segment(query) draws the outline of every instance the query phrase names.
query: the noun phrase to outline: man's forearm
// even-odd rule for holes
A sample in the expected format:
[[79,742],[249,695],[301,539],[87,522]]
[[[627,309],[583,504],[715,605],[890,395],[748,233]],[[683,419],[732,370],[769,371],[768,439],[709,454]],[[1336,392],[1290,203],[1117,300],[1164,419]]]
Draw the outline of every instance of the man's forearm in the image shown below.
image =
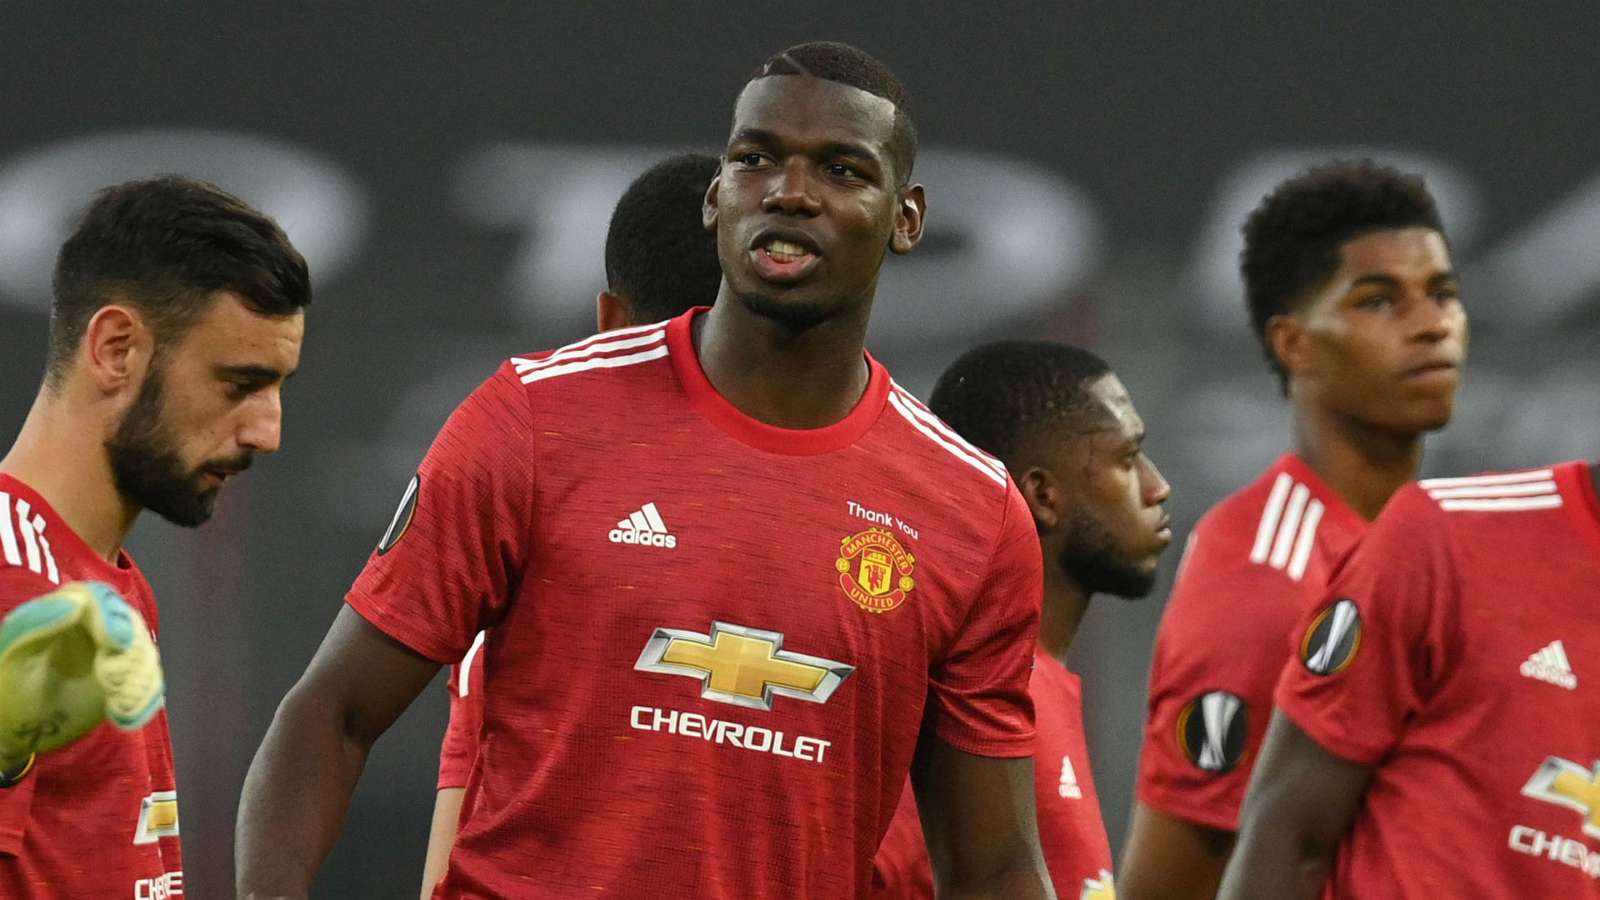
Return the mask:
[[348,733],[343,717],[331,702],[317,700],[298,687],[285,697],[247,773],[242,792],[236,832],[237,889],[239,898],[308,898],[315,873],[337,840],[355,786],[365,764],[371,741]]
[[1291,819],[1292,810],[1275,811],[1272,798],[1265,798],[1256,821],[1247,821],[1240,835],[1238,846],[1226,871],[1217,900],[1257,900],[1262,897],[1277,900],[1316,900],[1321,896],[1331,871],[1337,848],[1337,842],[1320,839]]

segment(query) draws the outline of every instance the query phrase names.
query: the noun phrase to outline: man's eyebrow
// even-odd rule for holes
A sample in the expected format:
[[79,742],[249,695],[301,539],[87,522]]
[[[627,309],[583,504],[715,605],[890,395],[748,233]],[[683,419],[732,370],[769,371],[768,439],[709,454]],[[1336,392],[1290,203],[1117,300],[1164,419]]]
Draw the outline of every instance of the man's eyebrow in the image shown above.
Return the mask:
[[254,381],[267,382],[272,382],[280,379],[287,380],[293,377],[297,370],[291,370],[287,373],[281,372],[277,369],[268,366],[256,364],[219,364],[214,367],[215,374],[222,376],[231,376],[247,378]]
[[1367,285],[1375,285],[1387,287],[1394,287],[1399,285],[1399,280],[1390,275],[1380,274],[1367,274],[1359,277],[1353,280],[1350,285],[1352,288]]

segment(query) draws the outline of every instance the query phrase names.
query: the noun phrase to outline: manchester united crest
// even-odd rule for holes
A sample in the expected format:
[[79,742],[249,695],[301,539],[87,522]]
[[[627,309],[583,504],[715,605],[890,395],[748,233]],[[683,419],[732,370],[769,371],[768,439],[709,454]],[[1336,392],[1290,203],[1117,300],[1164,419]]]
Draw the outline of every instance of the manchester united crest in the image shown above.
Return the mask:
[[901,605],[916,585],[911,575],[916,559],[903,548],[894,535],[886,529],[875,527],[841,539],[840,555],[836,562],[840,586],[846,595],[865,611],[877,614],[885,613]]

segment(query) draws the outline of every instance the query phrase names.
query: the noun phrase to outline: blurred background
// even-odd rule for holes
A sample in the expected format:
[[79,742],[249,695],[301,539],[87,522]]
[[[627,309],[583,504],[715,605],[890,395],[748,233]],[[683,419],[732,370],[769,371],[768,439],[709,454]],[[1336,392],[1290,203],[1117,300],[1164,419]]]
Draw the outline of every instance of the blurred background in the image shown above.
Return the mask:
[[[50,272],[56,250],[92,189],[137,175],[175,171],[215,180],[276,216],[311,262],[317,285],[301,372],[287,392],[285,449],[230,487],[213,524],[191,533],[146,516],[130,542],[160,596],[171,718],[180,771],[188,896],[230,896],[233,817],[242,776],[280,698],[302,671],[443,417],[508,354],[561,344],[591,331],[605,226],[615,199],[636,173],[670,151],[721,148],[736,91],[765,56],[802,39],[845,39],[881,56],[910,87],[931,211],[923,248],[886,266],[870,343],[903,384],[924,395],[943,366],[972,342],[1013,335],[1082,342],[1113,362],[1150,427],[1150,452],[1176,487],[1171,506],[1180,537],[1208,506],[1249,480],[1287,445],[1287,414],[1246,326],[1235,268],[1239,222],[1274,181],[1329,155],[1367,154],[1426,173],[1444,208],[1473,323],[1472,358],[1456,422],[1428,445],[1430,475],[1600,454],[1600,66],[1594,65],[1600,18],[1589,0],[1530,4],[972,4],[812,3],[792,5],[554,3],[0,4],[0,440],[9,445],[35,393],[44,355]],[[447,703],[441,682],[379,743],[317,895],[344,898],[415,896]],[[1101,599],[1068,658],[1084,678],[1095,773],[1113,846],[1120,846],[1130,802],[1151,640],[1177,559],[1172,553],[1155,596],[1137,603]]]

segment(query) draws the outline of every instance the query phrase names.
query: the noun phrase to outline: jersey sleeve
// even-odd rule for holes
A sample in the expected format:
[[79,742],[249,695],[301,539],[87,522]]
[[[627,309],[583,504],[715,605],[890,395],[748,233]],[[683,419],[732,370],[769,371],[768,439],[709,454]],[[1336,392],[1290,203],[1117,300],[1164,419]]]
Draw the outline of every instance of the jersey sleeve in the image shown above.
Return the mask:
[[[14,856],[20,852],[26,830],[32,815],[32,805],[40,762],[36,762],[32,770],[10,787],[0,788],[0,855]],[[27,601],[55,590],[58,586],[43,576],[24,568],[0,565],[0,619]],[[44,764],[49,762],[46,756]]]
[[1144,736],[1139,760],[1136,795],[1140,803],[1167,815],[1223,831],[1235,831],[1250,773],[1270,716],[1273,690],[1282,669],[1285,638],[1310,600],[1305,587],[1275,569],[1250,562],[1248,551],[1202,529],[1180,571],[1158,629],[1151,667]]
[[[470,652],[464,660],[451,668],[448,683],[450,706],[449,721],[442,744],[437,789],[464,788],[476,760],[479,734],[482,725],[484,688],[482,652]],[[474,650],[480,649],[482,645],[475,643]]]
[[1310,609],[1293,633],[1293,655],[1283,669],[1275,695],[1277,706],[1306,734],[1333,754],[1361,765],[1373,765],[1398,743],[1408,720],[1426,703],[1440,678],[1452,665],[1454,646],[1449,628],[1458,592],[1445,514],[1415,486],[1406,488],[1392,500],[1365,538],[1334,572],[1325,601]]
[[406,491],[387,531],[346,597],[346,602],[376,627],[426,657],[446,665],[459,661],[476,633],[499,618],[517,588],[529,558],[535,490],[531,416],[524,390],[508,363],[470,395],[443,426]]
[[999,537],[980,590],[950,648],[930,674],[931,723],[935,734],[953,747],[979,756],[1016,757],[1031,755],[1034,741],[1034,710],[1029,689],[1043,590],[1041,553],[1031,514],[1015,486],[1008,483],[1007,501]]

